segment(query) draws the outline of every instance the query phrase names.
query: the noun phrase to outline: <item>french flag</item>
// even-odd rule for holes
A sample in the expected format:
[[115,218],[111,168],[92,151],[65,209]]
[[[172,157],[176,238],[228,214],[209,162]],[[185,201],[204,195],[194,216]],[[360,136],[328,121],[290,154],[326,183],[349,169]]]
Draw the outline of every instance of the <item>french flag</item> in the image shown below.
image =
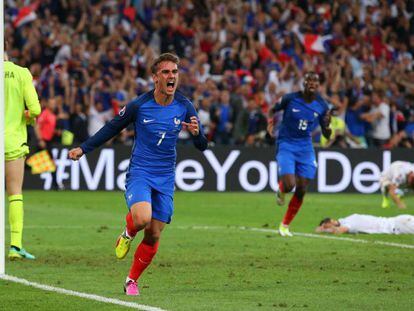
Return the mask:
[[34,21],[37,17],[37,16],[35,12],[38,7],[39,3],[38,1],[37,1],[33,3],[20,9],[19,9],[17,14],[13,19],[13,26],[16,28],[20,27],[30,22]]
[[298,23],[292,27],[292,31],[296,34],[300,42],[304,45],[305,51],[307,54],[324,53],[328,52],[328,44],[327,46],[328,41],[332,40],[333,36],[331,35],[323,35],[325,36],[310,33],[304,34],[300,32]]

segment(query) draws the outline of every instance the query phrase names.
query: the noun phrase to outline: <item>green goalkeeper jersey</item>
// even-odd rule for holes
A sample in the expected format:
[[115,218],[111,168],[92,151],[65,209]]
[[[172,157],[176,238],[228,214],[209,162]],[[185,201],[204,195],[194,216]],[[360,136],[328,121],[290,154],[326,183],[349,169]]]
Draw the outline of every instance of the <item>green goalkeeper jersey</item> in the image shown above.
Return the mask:
[[17,65],[8,61],[4,61],[4,85],[5,107],[5,154],[14,152],[27,144],[27,122],[23,111],[28,110],[32,119],[39,115],[41,111],[38,96],[32,81],[32,75],[28,69]]

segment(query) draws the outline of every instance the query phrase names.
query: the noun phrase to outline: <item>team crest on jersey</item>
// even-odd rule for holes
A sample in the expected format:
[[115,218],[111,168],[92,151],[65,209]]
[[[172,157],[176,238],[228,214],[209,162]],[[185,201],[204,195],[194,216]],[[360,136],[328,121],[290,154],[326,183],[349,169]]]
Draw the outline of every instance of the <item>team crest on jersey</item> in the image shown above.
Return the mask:
[[124,106],[119,112],[119,116],[121,116],[121,117],[125,114],[126,108],[126,106]]
[[174,118],[174,123],[176,127],[180,125],[181,124],[181,120],[177,118]]

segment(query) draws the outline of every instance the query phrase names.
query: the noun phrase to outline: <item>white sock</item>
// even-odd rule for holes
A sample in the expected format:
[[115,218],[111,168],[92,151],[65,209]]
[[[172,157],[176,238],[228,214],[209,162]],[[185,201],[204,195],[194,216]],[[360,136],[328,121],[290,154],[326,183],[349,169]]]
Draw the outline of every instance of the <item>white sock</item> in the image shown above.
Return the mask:
[[136,281],[130,278],[129,279],[129,275],[128,277],[127,275],[125,283],[128,283],[130,281],[136,282]]
[[134,238],[132,237],[128,234],[127,228],[125,228],[123,235],[127,237],[132,240]]

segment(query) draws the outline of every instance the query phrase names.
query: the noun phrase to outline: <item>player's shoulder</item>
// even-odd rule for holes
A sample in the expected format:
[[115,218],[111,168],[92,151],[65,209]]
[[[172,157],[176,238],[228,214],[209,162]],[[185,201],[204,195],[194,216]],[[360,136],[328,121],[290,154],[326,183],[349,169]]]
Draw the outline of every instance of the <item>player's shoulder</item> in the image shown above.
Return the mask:
[[322,97],[322,95],[318,93],[317,95],[316,93],[316,101],[322,106],[324,110],[328,110],[329,108],[329,104],[326,99]]
[[21,66],[15,63],[8,61],[4,63],[6,64],[5,65],[15,69],[16,70],[21,71],[30,72],[28,68],[26,67]]
[[133,106],[137,108],[141,106],[147,102],[153,100],[154,97],[153,92],[154,94],[154,90],[151,90],[151,91],[144,93],[137,97],[131,100],[129,103],[130,106]]
[[9,61],[5,61],[7,62],[4,62],[5,71],[11,71],[17,74],[23,78],[32,78],[32,76],[28,68],[26,67],[21,66]]
[[297,98],[302,98],[303,96],[302,97],[302,92],[299,91],[297,92],[288,93],[282,96],[283,100],[288,101],[290,101]]
[[190,104],[191,106],[192,104],[191,100],[187,97],[181,92],[180,91],[176,91],[175,96],[174,94],[174,99],[179,103],[186,105]]
[[179,91],[176,91],[175,96],[174,94],[174,99],[180,104],[185,106],[186,107],[192,107],[193,105],[190,99],[184,95],[184,94]]

